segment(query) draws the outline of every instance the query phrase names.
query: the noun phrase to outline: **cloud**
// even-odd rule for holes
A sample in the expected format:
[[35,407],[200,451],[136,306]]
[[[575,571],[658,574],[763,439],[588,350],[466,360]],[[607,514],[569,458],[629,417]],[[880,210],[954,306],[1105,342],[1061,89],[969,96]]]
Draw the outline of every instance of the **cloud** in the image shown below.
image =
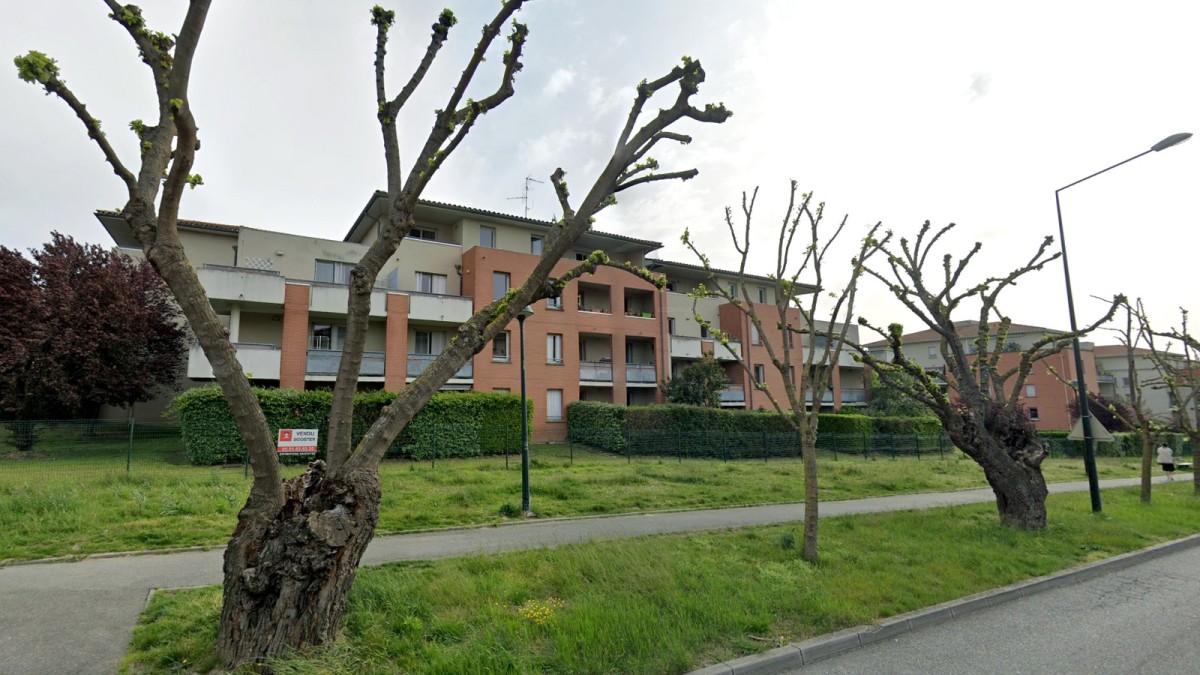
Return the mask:
[[969,88],[969,101],[973,102],[985,96],[988,92],[991,81],[990,75],[986,73],[974,73]]
[[556,97],[572,85],[576,76],[573,71],[565,68],[559,68],[552,73],[542,91],[542,95],[548,98],[552,98]]

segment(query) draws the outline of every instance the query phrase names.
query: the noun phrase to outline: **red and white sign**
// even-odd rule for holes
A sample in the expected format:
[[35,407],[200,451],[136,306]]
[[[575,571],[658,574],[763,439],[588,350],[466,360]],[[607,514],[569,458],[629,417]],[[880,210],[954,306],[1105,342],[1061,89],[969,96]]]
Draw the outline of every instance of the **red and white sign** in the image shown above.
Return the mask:
[[277,443],[277,453],[283,455],[315,454],[317,450],[318,438],[318,429],[279,429]]

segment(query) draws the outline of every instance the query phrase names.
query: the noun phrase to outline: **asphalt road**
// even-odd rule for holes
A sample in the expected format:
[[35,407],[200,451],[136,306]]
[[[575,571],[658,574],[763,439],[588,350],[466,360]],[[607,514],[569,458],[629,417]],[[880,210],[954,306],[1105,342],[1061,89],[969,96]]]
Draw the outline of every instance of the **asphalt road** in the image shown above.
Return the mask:
[[960,619],[925,628],[789,672],[800,675],[897,674],[1035,674],[1152,675],[1200,673],[1200,546],[1072,585],[1054,589],[977,612]]

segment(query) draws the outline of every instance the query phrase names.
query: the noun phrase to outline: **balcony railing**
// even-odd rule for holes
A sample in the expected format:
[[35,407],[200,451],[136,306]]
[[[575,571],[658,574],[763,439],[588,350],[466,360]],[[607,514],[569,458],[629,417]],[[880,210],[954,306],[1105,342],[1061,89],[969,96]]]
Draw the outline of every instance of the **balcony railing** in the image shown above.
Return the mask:
[[653,384],[657,382],[656,368],[654,363],[646,364],[632,364],[626,363],[626,381],[630,383],[648,383]]
[[[831,390],[827,390],[822,397],[820,401],[823,404],[832,404],[834,401],[833,393]],[[813,392],[806,392],[806,403],[811,404],[813,403]]]
[[[410,354],[407,355],[407,367],[406,371],[408,377],[417,377],[422,373],[440,356],[436,354]],[[469,360],[465,365],[456,372],[452,379],[473,379],[473,363]]]
[[841,388],[841,402],[844,404],[852,404],[865,403],[867,402],[867,398],[865,389],[859,388]]
[[586,361],[580,361],[580,381],[599,382],[612,382],[613,378],[613,370],[611,362]]
[[730,385],[720,392],[720,402],[723,404],[731,403],[742,404],[745,402],[745,392],[742,385]]
[[[307,365],[306,372],[310,375],[337,375],[343,351],[339,350],[309,349],[307,353]],[[362,362],[360,366],[360,376],[375,377],[382,377],[385,372],[385,365],[384,352],[378,352],[364,351]]]

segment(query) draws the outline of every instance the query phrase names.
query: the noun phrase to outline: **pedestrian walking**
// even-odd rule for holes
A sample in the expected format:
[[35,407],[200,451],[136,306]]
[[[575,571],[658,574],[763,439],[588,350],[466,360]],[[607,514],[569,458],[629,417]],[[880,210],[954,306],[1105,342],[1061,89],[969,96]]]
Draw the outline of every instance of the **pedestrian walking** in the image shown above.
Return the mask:
[[1169,480],[1173,480],[1173,473],[1175,470],[1175,466],[1172,449],[1164,443],[1158,447],[1157,451],[1158,457],[1158,461]]

